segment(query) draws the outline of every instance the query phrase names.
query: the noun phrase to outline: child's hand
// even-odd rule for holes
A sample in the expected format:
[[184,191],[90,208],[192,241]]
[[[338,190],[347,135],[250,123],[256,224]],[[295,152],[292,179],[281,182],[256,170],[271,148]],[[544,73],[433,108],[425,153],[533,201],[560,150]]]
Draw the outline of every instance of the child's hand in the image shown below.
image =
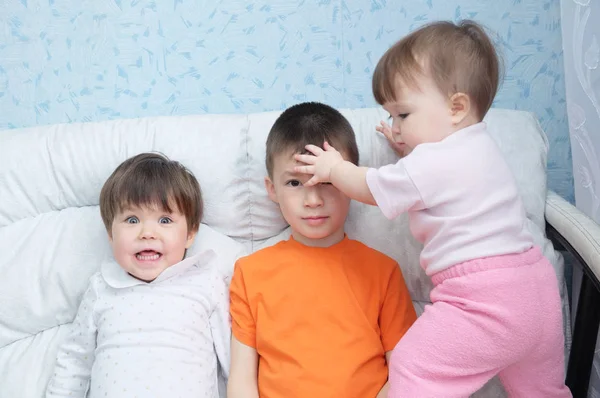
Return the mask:
[[309,174],[313,174],[313,177],[303,185],[307,186],[311,186],[319,183],[330,182],[330,177],[332,169],[338,164],[344,162],[342,155],[334,148],[325,141],[323,148],[313,145],[307,145],[306,149],[314,155],[304,154],[305,155],[298,154],[293,157],[298,161],[306,164],[306,166],[295,166],[295,172]]
[[384,120],[380,121],[380,125],[376,126],[376,131],[384,135],[388,142],[390,146],[399,157],[403,157],[407,155],[409,151],[408,151],[406,147],[403,143],[399,143],[395,141],[393,135],[391,128]]

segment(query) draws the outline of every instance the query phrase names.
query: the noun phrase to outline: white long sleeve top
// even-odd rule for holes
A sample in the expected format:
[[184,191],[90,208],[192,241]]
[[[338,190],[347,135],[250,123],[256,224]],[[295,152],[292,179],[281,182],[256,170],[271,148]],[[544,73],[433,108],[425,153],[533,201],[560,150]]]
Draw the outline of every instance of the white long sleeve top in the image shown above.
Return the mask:
[[157,279],[149,283],[141,281],[131,276],[114,261],[104,263],[100,271],[91,278],[89,286],[84,295],[70,332],[58,353],[56,369],[47,389],[47,397],[87,397],[134,398],[167,397],[171,398],[206,397],[218,397],[218,367],[228,377],[230,334],[228,307],[228,287],[218,270],[215,253],[209,250],[175,264],[161,273]]

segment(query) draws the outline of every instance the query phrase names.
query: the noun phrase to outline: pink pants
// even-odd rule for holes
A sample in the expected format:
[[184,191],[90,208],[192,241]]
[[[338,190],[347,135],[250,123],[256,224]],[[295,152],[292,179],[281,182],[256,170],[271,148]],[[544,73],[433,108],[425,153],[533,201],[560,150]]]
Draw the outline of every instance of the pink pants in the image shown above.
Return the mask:
[[510,397],[543,398],[572,397],[564,383],[565,373],[563,346],[564,342],[561,304],[556,275],[551,265],[537,247],[524,253],[479,259],[462,263],[433,275],[432,280],[435,286],[431,293],[432,304],[426,309],[393,350],[390,363],[390,387],[389,398],[468,397],[498,373]]

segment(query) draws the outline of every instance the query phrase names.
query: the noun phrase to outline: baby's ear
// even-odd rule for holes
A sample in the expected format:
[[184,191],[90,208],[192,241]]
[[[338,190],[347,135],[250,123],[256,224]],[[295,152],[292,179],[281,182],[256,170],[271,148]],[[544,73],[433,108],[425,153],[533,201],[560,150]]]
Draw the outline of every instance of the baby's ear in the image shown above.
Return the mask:
[[470,114],[472,105],[470,98],[467,94],[458,92],[451,96],[450,101],[450,110],[452,123],[455,125],[459,125]]
[[188,234],[188,236],[185,247],[187,249],[189,249],[192,245],[196,236],[198,231],[193,231]]

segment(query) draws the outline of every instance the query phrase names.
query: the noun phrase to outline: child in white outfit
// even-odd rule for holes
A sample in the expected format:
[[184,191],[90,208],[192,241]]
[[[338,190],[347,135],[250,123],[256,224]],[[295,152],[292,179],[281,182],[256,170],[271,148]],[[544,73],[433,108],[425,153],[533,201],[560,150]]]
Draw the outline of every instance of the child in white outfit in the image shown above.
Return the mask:
[[552,266],[536,246],[525,226],[526,216],[513,175],[482,120],[494,100],[499,80],[499,64],[493,45],[482,28],[474,22],[464,21],[458,25],[448,22],[433,23],[411,33],[387,51],[377,65],[373,79],[374,98],[390,113],[393,122],[391,129],[384,123],[378,129],[395,141],[394,150],[409,154],[395,164],[376,169],[360,167],[346,161],[326,142],[323,148],[311,145],[305,148],[312,154],[296,155],[297,160],[308,165],[296,167],[296,171],[314,175],[305,185],[329,182],[352,199],[378,206],[389,219],[408,211],[411,232],[424,246],[419,262],[436,286],[431,293],[431,304],[395,347],[391,356],[389,397],[467,397],[495,375],[499,375],[510,396],[533,398],[561,398],[572,396],[564,383],[564,364],[561,304],[557,280]]
[[216,254],[210,250],[185,259],[186,250],[192,245],[199,228],[203,210],[201,191],[197,180],[184,166],[157,153],[146,153],[132,157],[121,164],[106,181],[100,196],[100,208],[115,258],[105,262],[98,273],[92,276],[69,334],[59,350],[55,372],[48,386],[47,397],[183,397],[218,397],[218,368],[226,378],[228,373],[230,334],[228,311],[228,287],[218,270]]

